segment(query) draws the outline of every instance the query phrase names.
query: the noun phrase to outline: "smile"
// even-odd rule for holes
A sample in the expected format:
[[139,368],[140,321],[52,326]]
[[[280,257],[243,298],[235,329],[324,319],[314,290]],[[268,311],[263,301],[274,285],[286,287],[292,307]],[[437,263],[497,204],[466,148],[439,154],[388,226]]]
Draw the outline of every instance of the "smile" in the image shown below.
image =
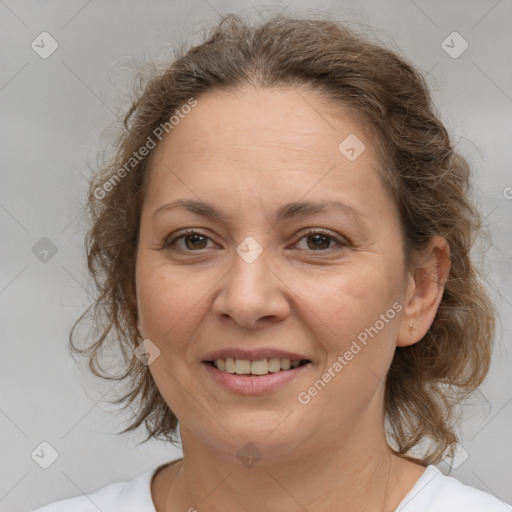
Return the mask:
[[308,363],[309,361],[304,359],[302,360],[297,359],[293,360],[285,358],[274,358],[253,360],[229,358],[219,358],[209,362],[219,370],[230,374],[245,375],[261,376],[282,371],[287,371]]
[[308,372],[312,367],[312,361],[305,359],[273,358],[263,359],[260,355],[259,359],[219,358],[204,360],[202,366],[214,383],[224,390],[239,395],[251,396],[271,394],[283,389],[301,376],[304,372]]

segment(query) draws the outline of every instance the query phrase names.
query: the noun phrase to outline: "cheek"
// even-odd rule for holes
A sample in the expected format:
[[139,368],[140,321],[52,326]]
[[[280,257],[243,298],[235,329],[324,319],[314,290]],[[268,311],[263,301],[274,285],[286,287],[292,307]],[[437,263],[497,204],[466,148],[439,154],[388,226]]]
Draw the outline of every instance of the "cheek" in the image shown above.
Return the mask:
[[386,374],[393,356],[398,325],[398,313],[401,307],[397,290],[390,279],[393,273],[383,271],[383,266],[366,265],[352,269],[346,269],[337,276],[315,281],[314,293],[309,292],[307,305],[304,300],[303,312],[310,309],[309,316],[316,327],[312,328],[315,339],[325,353],[325,359],[310,387],[301,388],[303,398],[309,398],[312,416],[319,415],[334,434],[350,418],[359,417],[377,393],[382,392]]
[[[390,269],[386,269],[377,262],[369,262],[363,265],[360,260],[359,265],[347,266],[334,276],[331,274],[306,280],[300,289],[295,288],[297,296],[302,297],[303,311],[309,311],[308,315],[315,326],[316,332],[315,338],[321,343],[331,359],[339,354],[343,354],[357,337],[364,338],[365,332],[377,323],[380,338],[393,336],[396,312],[391,306],[399,298],[398,287],[389,284],[396,282]],[[382,314],[387,315],[384,329],[380,319]]]
[[204,314],[206,303],[202,300],[208,287],[204,280],[195,279],[182,269],[166,264],[152,265],[150,261],[142,259],[137,267],[137,299],[142,333],[158,345],[163,346],[171,344],[178,345],[192,335],[193,328]]

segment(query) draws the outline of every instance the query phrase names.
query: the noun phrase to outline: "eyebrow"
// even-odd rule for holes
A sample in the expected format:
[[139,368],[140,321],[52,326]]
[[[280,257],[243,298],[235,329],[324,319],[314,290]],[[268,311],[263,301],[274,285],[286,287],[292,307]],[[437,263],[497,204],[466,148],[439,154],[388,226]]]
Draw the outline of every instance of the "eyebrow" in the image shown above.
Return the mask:
[[[352,217],[359,221],[364,221],[366,216],[354,208],[338,200],[323,200],[321,201],[302,201],[289,203],[279,208],[275,216],[276,222],[281,222],[295,217],[311,215],[321,213],[333,209]],[[203,217],[215,219],[223,223],[228,224],[234,220],[235,216],[229,215],[220,211],[213,205],[207,202],[203,201],[187,199],[180,199],[160,206],[152,214],[153,217],[160,212],[175,209],[185,210]]]

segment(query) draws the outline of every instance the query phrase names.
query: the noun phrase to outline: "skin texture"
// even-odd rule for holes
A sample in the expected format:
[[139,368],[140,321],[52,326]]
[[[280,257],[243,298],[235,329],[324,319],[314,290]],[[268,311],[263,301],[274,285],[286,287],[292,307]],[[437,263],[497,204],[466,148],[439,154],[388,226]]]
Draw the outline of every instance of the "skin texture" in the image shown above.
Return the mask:
[[[396,347],[419,342],[433,322],[449,269],[449,250],[443,238],[435,238],[424,269],[406,273],[397,208],[377,173],[378,163],[371,137],[351,116],[327,104],[311,91],[294,89],[246,89],[242,91],[211,91],[199,97],[197,106],[176,126],[157,148],[142,212],[136,272],[140,335],[155,344],[161,353],[149,367],[160,392],[180,421],[184,460],[160,470],[151,487],[157,512],[196,509],[200,511],[313,510],[394,510],[425,468],[392,454],[384,437],[383,416],[384,380]],[[247,397],[227,391],[211,378],[202,361],[209,350],[232,348],[278,348],[304,355],[312,363],[294,380],[267,394]],[[307,405],[296,398],[324,374],[364,329],[374,325],[397,302],[402,308]],[[361,221],[336,210],[275,222],[274,213],[288,202],[337,199],[359,211]],[[207,200],[231,218],[225,222],[176,209],[153,214],[158,207],[177,199]],[[352,162],[337,148],[350,133],[364,142],[366,149]],[[249,265],[235,250],[246,237],[253,237],[264,251]],[[263,456],[253,467],[246,467],[235,454],[250,441]],[[182,234],[184,228],[197,228],[205,238],[181,238],[165,249],[165,242]],[[324,229],[329,238],[316,238],[305,233],[307,228]]]

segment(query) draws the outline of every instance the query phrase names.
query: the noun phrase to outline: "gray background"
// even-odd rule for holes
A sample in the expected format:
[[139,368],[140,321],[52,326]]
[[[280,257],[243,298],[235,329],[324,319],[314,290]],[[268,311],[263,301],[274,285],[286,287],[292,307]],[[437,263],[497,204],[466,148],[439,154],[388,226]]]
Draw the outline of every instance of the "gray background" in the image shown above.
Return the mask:
[[[512,2],[508,1],[412,1],[304,2],[299,0],[268,4],[246,1],[200,0],[191,2],[62,0],[53,2],[0,0],[0,41],[1,63],[0,88],[2,159],[0,199],[0,223],[2,230],[0,293],[2,335],[0,418],[0,510],[25,511],[48,502],[95,490],[113,481],[129,479],[181,455],[179,449],[155,442],[136,447],[143,433],[122,437],[115,434],[125,423],[102,398],[112,390],[112,383],[101,384],[75,366],[67,351],[67,336],[72,323],[90,301],[83,247],[84,226],[79,215],[85,194],[88,163],[94,165],[96,152],[105,145],[100,134],[124,105],[119,91],[130,85],[130,70],[148,58],[170,55],[169,46],[198,27],[198,23],[213,22],[228,11],[253,15],[264,7],[280,5],[290,14],[325,13],[336,19],[351,19],[382,31],[381,40],[400,50],[426,74],[442,119],[462,152],[473,164],[478,201],[494,236],[484,267],[489,276],[500,315],[492,372],[482,389],[465,408],[470,415],[461,443],[469,456],[451,475],[512,503],[512,443],[510,433],[512,420],[511,331],[512,305],[512,185],[510,144],[512,99],[512,79],[510,71]],[[49,32],[59,45],[54,54],[43,60],[30,46],[43,30]],[[48,469],[42,469],[30,456],[43,440],[49,443],[60,455]],[[457,59],[447,54],[440,44],[456,30],[470,45]],[[41,261],[34,253],[46,236],[58,250]],[[438,466],[444,473],[450,467],[443,461]],[[460,50],[459,41],[451,45]]]

